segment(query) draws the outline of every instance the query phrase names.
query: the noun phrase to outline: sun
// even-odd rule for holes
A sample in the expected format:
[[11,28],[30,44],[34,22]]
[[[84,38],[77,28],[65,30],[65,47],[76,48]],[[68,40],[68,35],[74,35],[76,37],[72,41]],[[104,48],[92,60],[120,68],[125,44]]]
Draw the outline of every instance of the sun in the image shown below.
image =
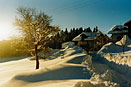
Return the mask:
[[14,32],[13,25],[11,23],[5,22],[0,22],[0,40],[6,40],[10,38],[10,36],[14,35],[15,33]]

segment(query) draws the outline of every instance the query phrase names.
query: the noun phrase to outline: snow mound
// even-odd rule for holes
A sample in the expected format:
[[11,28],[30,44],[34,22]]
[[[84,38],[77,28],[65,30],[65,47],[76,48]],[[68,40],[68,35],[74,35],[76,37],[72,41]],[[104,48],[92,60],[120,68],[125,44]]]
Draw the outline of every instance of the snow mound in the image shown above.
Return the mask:
[[76,44],[73,42],[66,42],[62,44],[62,48],[66,48],[67,46],[71,46]]
[[111,82],[106,81],[99,83],[94,84],[89,81],[84,81],[86,82],[82,81],[77,83],[76,83],[74,87],[120,87],[119,84]]
[[109,43],[103,46],[98,52],[98,54],[107,53],[120,53],[124,51],[124,52],[129,51],[131,51],[131,39],[128,39],[130,38],[126,35],[124,35],[122,39],[114,44],[115,43]]
[[[79,54],[87,54],[87,52],[81,48],[77,46],[73,45],[69,45],[71,46],[68,46],[64,49],[57,51],[47,58],[50,59],[55,59],[61,57],[62,58],[66,58],[70,56],[72,56],[76,54],[76,55]],[[80,57],[80,59],[81,59],[81,58]],[[79,61],[80,61],[80,60],[79,59]]]
[[131,41],[126,34],[124,37],[123,35],[123,38],[119,41],[115,43],[117,44],[111,43],[109,43],[103,46],[98,52],[98,54],[100,54],[104,56],[108,61],[112,61],[118,64],[126,65],[131,66]]
[[[90,87],[94,87],[125,87],[131,87],[131,56],[131,40],[125,35],[121,40],[115,43],[109,43],[103,46],[97,53],[98,54],[92,54],[89,56],[88,57],[84,63],[87,65],[87,70],[89,70],[93,74],[90,80],[90,82],[93,86]],[[87,87],[85,86],[78,86],[81,87]],[[95,85],[96,83],[97,85],[97,86]],[[101,67],[103,68],[100,68]]]
[[115,43],[118,45],[127,47],[131,47],[131,39],[128,39],[130,38],[126,35],[124,35],[122,39],[119,41]]
[[[100,54],[107,53],[119,53],[123,52],[123,47],[119,45],[117,45],[113,43],[109,43],[105,45],[96,53]],[[129,49],[130,48],[126,48],[128,52]]]
[[92,74],[91,78],[87,81],[81,82],[83,81],[81,81],[74,85],[74,87],[131,87],[131,55],[131,40],[125,34],[121,40],[115,43],[109,43],[103,46],[96,54],[94,53],[90,55],[88,55],[83,63],[84,64],[87,66],[87,70],[91,72],[89,73],[93,73]]
[[[87,81],[80,81],[73,86],[76,87],[131,87],[131,55],[131,40],[126,36],[125,36],[119,41],[115,43],[117,44],[111,43],[109,43],[103,46],[97,53],[98,54],[94,53],[92,54],[87,56],[85,59],[86,60],[82,63],[85,64],[87,66],[87,70],[91,72],[89,73],[93,73],[92,74],[91,78]],[[123,49],[124,47],[124,51],[123,53]]]
[[131,85],[131,78],[130,80],[131,74],[131,68],[129,66],[116,64],[115,62],[109,61],[103,56],[99,54],[94,54],[96,53],[92,54],[88,56],[87,57],[83,63],[84,64],[87,66],[87,70],[91,72],[89,73],[93,73],[92,74],[91,78],[87,81],[81,82],[81,81],[74,85],[74,87],[130,87]]

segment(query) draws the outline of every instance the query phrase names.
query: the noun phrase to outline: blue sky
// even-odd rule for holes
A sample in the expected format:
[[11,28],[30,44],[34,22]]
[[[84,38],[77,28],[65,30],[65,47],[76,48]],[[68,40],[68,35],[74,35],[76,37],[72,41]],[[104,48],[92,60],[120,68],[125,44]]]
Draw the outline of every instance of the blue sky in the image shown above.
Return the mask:
[[96,26],[98,26],[98,27],[102,32],[107,33],[110,28],[114,25],[118,24],[122,24],[128,20],[131,19],[131,4],[130,6],[131,0],[0,0],[0,39],[4,39],[8,38],[8,37],[16,34],[17,32],[15,28],[12,24],[15,20],[16,12],[16,8],[23,6],[22,7],[36,8],[36,10],[45,12],[47,15],[52,16],[53,21],[52,24],[60,26],[61,29],[65,29],[66,27],[69,29],[73,28],[74,27],[82,27],[86,28],[87,27],[91,27],[92,29]]

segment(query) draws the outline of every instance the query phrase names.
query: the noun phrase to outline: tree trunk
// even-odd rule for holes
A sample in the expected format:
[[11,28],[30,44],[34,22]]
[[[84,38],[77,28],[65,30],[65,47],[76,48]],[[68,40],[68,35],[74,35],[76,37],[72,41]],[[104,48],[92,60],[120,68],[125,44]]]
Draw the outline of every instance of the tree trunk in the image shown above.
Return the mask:
[[37,50],[38,45],[35,45],[35,50],[36,62],[36,69],[39,69],[39,61],[38,52],[38,48]]

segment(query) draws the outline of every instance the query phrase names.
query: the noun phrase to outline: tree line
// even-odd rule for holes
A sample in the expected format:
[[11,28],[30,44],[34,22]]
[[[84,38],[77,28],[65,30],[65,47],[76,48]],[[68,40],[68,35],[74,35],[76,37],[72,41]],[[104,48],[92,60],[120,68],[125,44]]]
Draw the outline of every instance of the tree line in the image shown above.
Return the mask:
[[73,28],[69,30],[67,28],[64,30],[62,30],[55,35],[50,37],[50,41],[48,42],[48,46],[55,49],[60,49],[62,44],[62,43],[70,41],[72,41],[73,37],[74,38],[83,32],[94,32],[98,32],[98,27],[97,26],[92,30],[94,31],[92,31],[90,27],[86,28],[81,27],[79,28]]

